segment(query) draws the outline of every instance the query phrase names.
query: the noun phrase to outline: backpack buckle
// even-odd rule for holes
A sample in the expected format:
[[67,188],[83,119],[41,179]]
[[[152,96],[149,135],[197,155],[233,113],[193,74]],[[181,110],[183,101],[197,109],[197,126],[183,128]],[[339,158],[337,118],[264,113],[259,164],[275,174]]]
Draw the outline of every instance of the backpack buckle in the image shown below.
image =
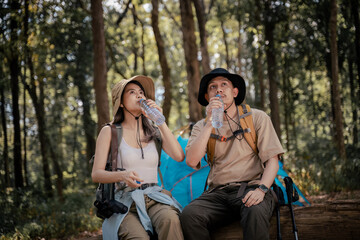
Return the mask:
[[224,136],[221,136],[219,140],[222,142],[226,142],[227,140],[228,139]]

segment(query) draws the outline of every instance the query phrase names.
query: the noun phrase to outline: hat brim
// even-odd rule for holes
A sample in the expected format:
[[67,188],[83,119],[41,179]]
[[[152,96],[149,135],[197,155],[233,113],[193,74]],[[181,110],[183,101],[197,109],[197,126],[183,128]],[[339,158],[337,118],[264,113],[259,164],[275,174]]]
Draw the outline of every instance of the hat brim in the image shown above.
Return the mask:
[[214,78],[219,77],[217,76],[222,76],[226,78],[232,82],[233,86],[233,87],[238,89],[238,94],[235,98],[235,105],[239,105],[244,101],[246,92],[246,87],[244,79],[239,75],[235,74],[227,73],[207,73],[201,80],[199,90],[198,98],[198,102],[203,106],[207,106],[209,103],[207,99],[206,100],[205,95],[207,92],[208,83]]
[[140,83],[143,88],[145,92],[145,96],[147,99],[151,99],[155,101],[155,89],[153,81],[150,77],[145,76],[141,75],[137,75],[129,79],[124,79],[119,82],[115,86],[119,84],[119,90],[114,93],[112,91],[112,95],[116,94],[117,96],[116,100],[113,103],[113,115],[114,117],[118,110],[121,105],[121,98],[126,85],[132,81],[136,81]]

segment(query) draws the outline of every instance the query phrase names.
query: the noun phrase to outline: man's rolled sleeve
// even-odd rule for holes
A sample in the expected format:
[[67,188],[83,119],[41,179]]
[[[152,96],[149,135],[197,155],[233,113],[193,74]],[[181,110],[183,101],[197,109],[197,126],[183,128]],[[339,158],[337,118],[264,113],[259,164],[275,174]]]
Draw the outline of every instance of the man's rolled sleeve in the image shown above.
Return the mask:
[[253,111],[257,111],[259,113],[252,115],[257,116],[254,120],[254,125],[256,126],[256,130],[258,139],[257,140],[257,144],[259,152],[259,156],[263,164],[269,159],[275,156],[280,156],[284,153],[284,149],[283,149],[269,116],[264,112],[259,110],[253,109]]

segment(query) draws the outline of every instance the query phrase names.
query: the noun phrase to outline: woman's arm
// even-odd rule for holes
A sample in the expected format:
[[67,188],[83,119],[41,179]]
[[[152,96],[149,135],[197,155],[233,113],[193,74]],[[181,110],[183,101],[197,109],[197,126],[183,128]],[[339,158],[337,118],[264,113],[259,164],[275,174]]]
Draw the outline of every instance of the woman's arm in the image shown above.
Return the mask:
[[125,182],[128,186],[133,187],[138,187],[141,185],[136,183],[136,181],[142,182],[143,180],[139,178],[136,172],[130,171],[132,172],[126,171],[106,171],[105,168],[109,152],[111,140],[111,126],[104,126],[101,130],[97,139],[96,146],[94,162],[92,170],[92,179],[94,182],[103,183]]
[[184,152],[181,146],[177,140],[168,127],[166,123],[161,124],[163,125],[158,126],[160,130],[162,137],[162,147],[165,152],[173,159],[178,162],[179,162],[183,161],[185,157]]
[[[185,157],[184,152],[181,146],[177,140],[168,127],[166,123],[164,123],[159,126],[158,126],[160,130],[162,138],[162,147],[165,152],[173,159],[178,162],[179,162],[183,161]],[[151,99],[147,99],[146,101],[150,108],[157,108],[162,114],[162,109],[152,100]],[[142,113],[146,116],[145,112]]]

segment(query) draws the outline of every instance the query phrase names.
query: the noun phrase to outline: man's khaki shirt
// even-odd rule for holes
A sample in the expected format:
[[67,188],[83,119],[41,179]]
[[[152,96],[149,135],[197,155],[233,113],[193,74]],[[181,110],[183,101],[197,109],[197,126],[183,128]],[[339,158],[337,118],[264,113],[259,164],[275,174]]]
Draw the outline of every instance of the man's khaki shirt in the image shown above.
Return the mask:
[[[214,163],[210,171],[208,179],[208,185],[210,188],[233,182],[240,182],[247,181],[249,185],[258,184],[260,181],[264,168],[264,163],[270,158],[278,155],[282,155],[284,151],[278,138],[270,118],[264,111],[251,108],[252,115],[257,138],[258,155],[256,155],[242,134],[237,136],[237,137],[226,142],[216,141],[214,157]],[[235,122],[230,119],[224,121],[223,125],[220,129],[216,130],[216,134],[227,137],[234,135],[231,133],[239,129],[238,125],[239,121],[237,116]],[[187,145],[186,150],[196,141],[205,125],[205,119],[202,119],[194,125],[192,132]],[[204,156],[206,153],[205,149]]]

